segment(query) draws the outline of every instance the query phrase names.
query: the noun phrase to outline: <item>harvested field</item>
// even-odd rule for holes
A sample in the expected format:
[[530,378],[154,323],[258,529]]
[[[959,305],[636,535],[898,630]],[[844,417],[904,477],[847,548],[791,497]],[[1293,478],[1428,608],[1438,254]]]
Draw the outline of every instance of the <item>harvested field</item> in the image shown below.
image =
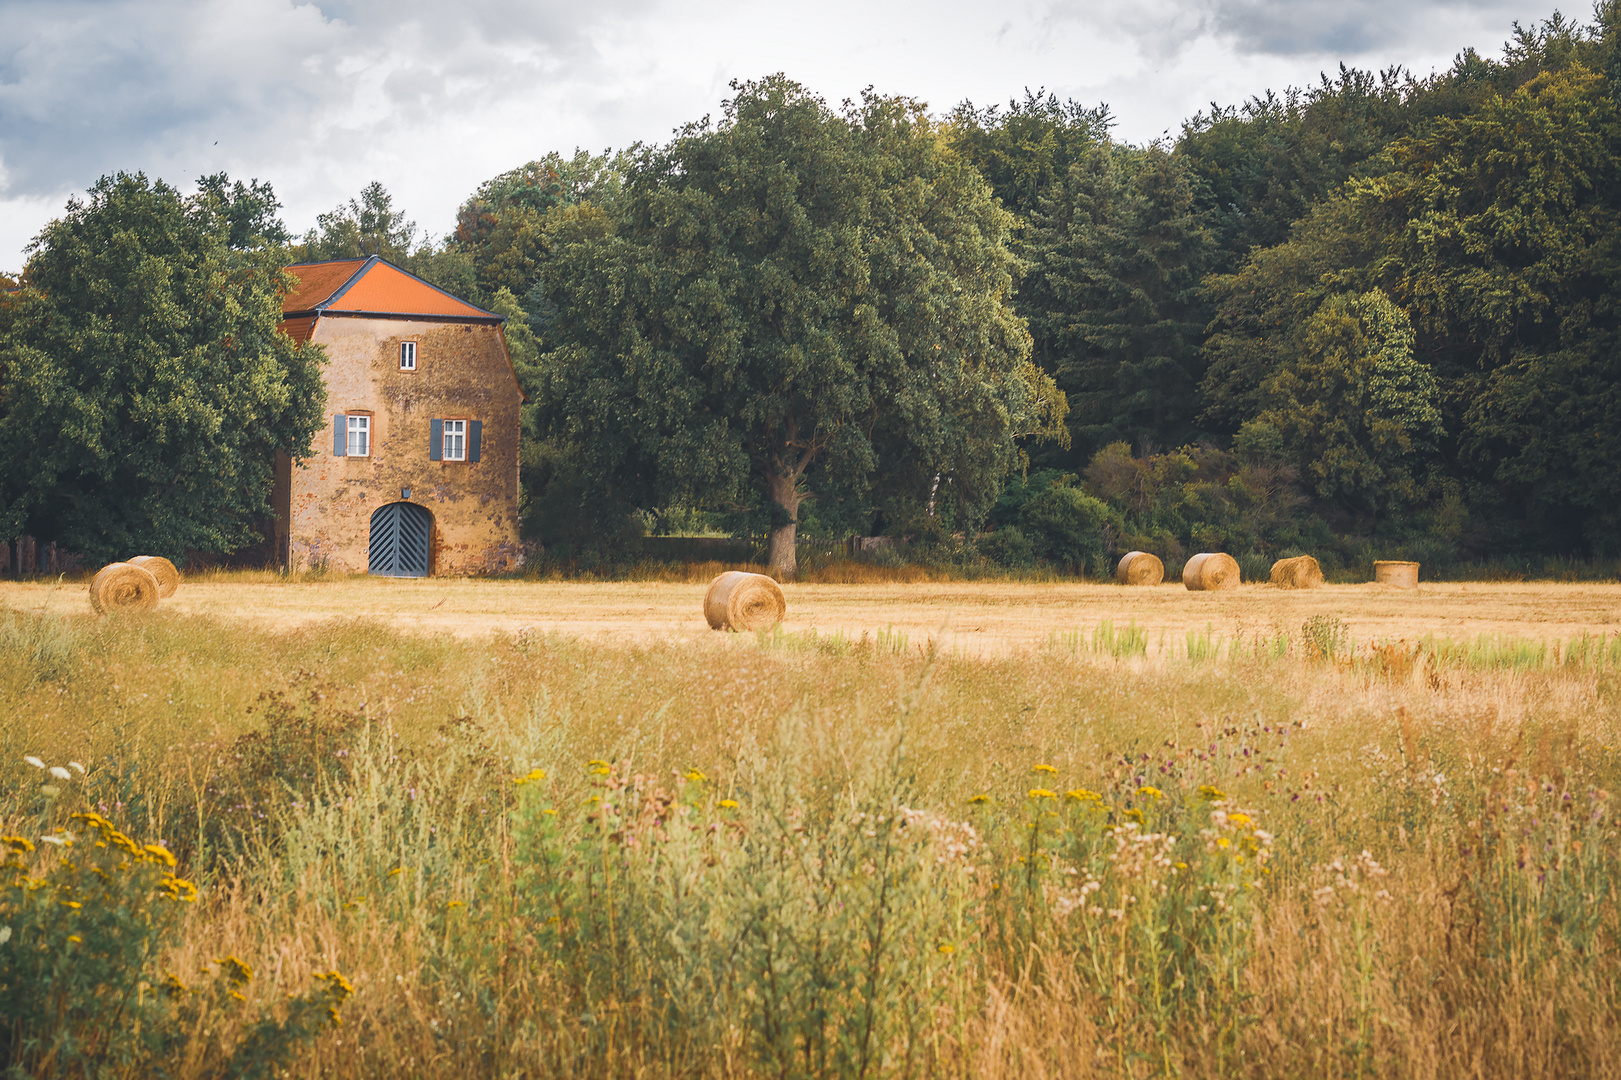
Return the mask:
[[[1356,642],[1437,636],[1466,639],[1486,635],[1553,641],[1621,631],[1621,584],[1424,584],[1415,591],[1375,585],[1329,585],[1303,593],[1250,584],[1227,592],[1191,593],[1178,581],[1151,588],[1124,588],[1114,584],[1025,584],[998,582],[885,585],[786,585],[785,633],[841,634],[854,639],[881,631],[905,633],[913,643],[933,639],[949,651],[991,656],[1042,643],[1055,631],[1090,630],[1101,621],[1142,626],[1152,642],[1162,635],[1176,640],[1191,631],[1245,638],[1295,630],[1314,615],[1342,620]],[[397,629],[464,637],[529,630],[645,644],[657,641],[720,639],[706,624],[702,605],[707,583],[587,583],[357,577],[317,583],[191,583],[164,603],[163,610],[278,630],[340,619],[375,619]],[[89,612],[81,587],[0,583],[0,607]]]

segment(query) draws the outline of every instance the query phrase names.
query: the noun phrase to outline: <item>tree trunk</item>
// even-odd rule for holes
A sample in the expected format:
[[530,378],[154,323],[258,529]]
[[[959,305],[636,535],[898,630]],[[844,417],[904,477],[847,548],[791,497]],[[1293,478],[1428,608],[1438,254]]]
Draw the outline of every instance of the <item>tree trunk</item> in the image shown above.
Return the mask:
[[772,529],[770,534],[768,559],[770,574],[779,581],[792,581],[797,573],[796,541],[797,521],[790,521],[789,523]]
[[792,581],[797,574],[796,538],[799,508],[804,498],[797,486],[798,474],[783,476],[778,473],[767,477],[767,482],[771,500],[783,509],[787,519],[787,524],[774,526],[770,533],[768,552],[769,572],[780,582]]

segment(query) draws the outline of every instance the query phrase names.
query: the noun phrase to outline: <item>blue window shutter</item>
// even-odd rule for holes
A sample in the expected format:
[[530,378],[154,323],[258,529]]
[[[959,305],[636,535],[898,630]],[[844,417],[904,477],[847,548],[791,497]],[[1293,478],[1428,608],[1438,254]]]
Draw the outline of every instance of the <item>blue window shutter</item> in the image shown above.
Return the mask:
[[333,456],[346,456],[347,439],[346,422],[346,414],[334,414],[333,421]]
[[467,458],[469,462],[476,462],[480,460],[482,425],[482,421],[472,419],[468,424]]
[[432,419],[430,425],[430,438],[429,461],[441,461],[443,449],[443,419]]

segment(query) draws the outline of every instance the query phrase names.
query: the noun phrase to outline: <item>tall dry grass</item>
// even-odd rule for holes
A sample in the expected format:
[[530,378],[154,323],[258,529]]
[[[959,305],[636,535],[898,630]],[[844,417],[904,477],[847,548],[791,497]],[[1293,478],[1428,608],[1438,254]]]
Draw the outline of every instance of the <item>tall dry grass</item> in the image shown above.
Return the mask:
[[[1149,641],[1132,626],[1055,634],[1046,647],[994,660],[932,655],[924,642],[775,633],[696,655],[673,646],[615,647],[528,633],[476,643],[405,635],[359,620],[279,636],[167,615],[98,620],[0,612],[0,833],[33,840],[25,873],[44,881],[70,852],[39,842],[91,808],[139,840],[161,842],[200,891],[157,952],[124,976],[140,994],[234,954],[256,975],[207,1007],[207,1037],[159,1062],[136,1054],[123,1074],[213,1075],[286,1012],[289,993],[311,1001],[312,975],[341,970],[357,988],[341,1017],[289,1050],[286,1075],[301,1076],[1417,1076],[1596,1076],[1621,1072],[1618,833],[1610,798],[1621,770],[1621,657],[1612,638],[1538,653],[1499,641],[1356,645],[1325,618],[1264,640]],[[76,1075],[26,1056],[24,1039],[6,1039],[7,1064],[41,1075]],[[51,937],[0,944],[58,951],[71,972],[72,946]],[[76,914],[55,908],[49,933],[70,934]],[[85,766],[64,780],[24,761]]]

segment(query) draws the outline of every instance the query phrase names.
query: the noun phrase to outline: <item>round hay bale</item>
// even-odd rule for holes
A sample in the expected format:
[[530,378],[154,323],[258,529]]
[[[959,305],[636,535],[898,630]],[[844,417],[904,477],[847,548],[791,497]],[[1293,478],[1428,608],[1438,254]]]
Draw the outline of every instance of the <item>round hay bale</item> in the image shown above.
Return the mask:
[[1323,584],[1324,577],[1318,562],[1314,557],[1306,555],[1280,560],[1274,563],[1270,573],[1270,584],[1281,588],[1296,589],[1306,589],[1315,588]]
[[1392,561],[1374,561],[1374,578],[1377,583],[1401,588],[1414,589],[1418,588],[1420,563],[1408,561]]
[[1158,557],[1150,553],[1139,551],[1131,551],[1122,557],[1117,567],[1117,580],[1121,585],[1140,586],[1158,586],[1164,579],[1164,564]]
[[739,571],[728,571],[716,577],[709,588],[704,601],[704,614],[711,628],[716,630],[755,631],[771,629],[781,621],[786,609],[785,599],[779,584],[769,576]]
[[1198,553],[1188,560],[1183,572],[1183,581],[1186,588],[1192,591],[1213,591],[1235,589],[1239,586],[1241,578],[1239,565],[1232,556],[1222,553]]
[[179,572],[172,562],[165,558],[157,556],[141,555],[128,560],[130,565],[141,567],[150,572],[158,580],[160,591],[160,599],[166,599],[173,595],[177,589],[181,579]]
[[160,587],[157,579],[148,569],[123,562],[116,562],[106,566],[94,576],[89,588],[90,603],[96,612],[102,614],[148,611],[156,607],[160,598]]

